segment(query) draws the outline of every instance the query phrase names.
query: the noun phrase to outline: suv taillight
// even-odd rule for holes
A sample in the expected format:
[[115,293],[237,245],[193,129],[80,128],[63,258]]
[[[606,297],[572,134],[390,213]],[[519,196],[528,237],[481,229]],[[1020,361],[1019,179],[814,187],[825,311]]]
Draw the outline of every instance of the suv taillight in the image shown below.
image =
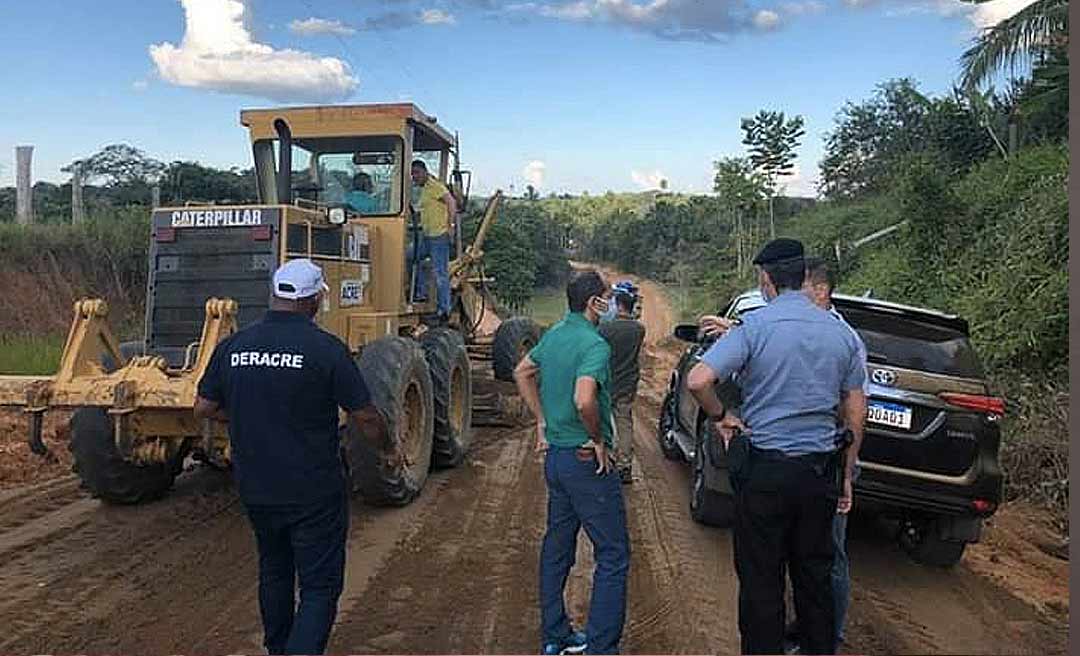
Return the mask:
[[939,393],[939,398],[952,405],[1001,417],[1005,415],[1005,403],[1004,399],[980,395],[975,395],[956,393]]

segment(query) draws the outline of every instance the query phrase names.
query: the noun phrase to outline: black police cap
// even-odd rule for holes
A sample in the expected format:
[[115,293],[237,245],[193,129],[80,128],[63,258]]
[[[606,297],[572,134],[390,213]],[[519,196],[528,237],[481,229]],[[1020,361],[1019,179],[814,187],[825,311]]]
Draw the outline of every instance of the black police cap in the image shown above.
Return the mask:
[[756,265],[763,265],[775,262],[805,257],[802,243],[794,239],[782,238],[778,238],[767,243],[753,260],[752,263]]

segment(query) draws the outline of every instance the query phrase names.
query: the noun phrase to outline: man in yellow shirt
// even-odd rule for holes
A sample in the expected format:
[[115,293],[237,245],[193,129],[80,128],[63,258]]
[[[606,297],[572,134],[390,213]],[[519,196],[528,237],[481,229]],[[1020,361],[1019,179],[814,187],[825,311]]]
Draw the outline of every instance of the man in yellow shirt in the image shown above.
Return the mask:
[[[436,278],[438,319],[443,322],[447,320],[450,310],[450,295],[449,262],[452,230],[457,212],[456,201],[446,186],[436,177],[429,174],[425,163],[421,160],[414,160],[411,166],[412,181],[420,188],[420,218],[424,234],[420,244],[418,259],[431,258]],[[426,300],[427,292],[427,283],[425,275],[417,275],[415,300]],[[410,257],[410,268],[414,259]]]

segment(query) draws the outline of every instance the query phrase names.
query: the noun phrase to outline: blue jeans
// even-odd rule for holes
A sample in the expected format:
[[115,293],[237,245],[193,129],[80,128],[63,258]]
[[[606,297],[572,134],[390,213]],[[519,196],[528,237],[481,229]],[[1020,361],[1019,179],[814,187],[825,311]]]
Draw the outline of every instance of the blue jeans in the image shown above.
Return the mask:
[[589,654],[618,654],[625,618],[627,581],[630,551],[621,481],[617,474],[609,473],[602,476],[596,474],[597,463],[594,456],[580,457],[576,448],[551,446],[545,458],[545,477],[548,489],[548,509],[547,528],[542,547],[540,567],[540,597],[543,643],[562,642],[572,631],[565,609],[564,588],[570,571],[574,564],[579,529],[583,526],[593,546],[596,565],[586,631]]
[[[425,236],[419,240],[419,251],[418,258],[420,262],[430,256],[435,275],[437,291],[437,312],[444,315],[448,315],[450,311],[450,295],[449,262],[451,241],[449,233],[443,235],[432,237]],[[415,298],[427,298],[427,277],[422,270],[417,273],[415,292]],[[410,252],[408,259],[410,280],[412,276],[412,266],[413,258]]]
[[[255,533],[259,556],[259,602],[264,631],[264,644],[269,654],[320,654],[324,652],[337,611],[337,602],[343,588],[346,540],[348,532],[348,500],[343,491],[313,504],[295,505],[248,505],[247,512]],[[296,604],[295,583],[299,577],[299,608]]]
[[846,614],[849,602],[850,585],[849,564],[846,548],[846,534],[848,515],[836,513],[833,523],[834,557],[831,575],[833,589],[837,642],[838,646],[843,642]]
[[[831,575],[834,597],[837,647],[837,651],[844,640],[846,615],[849,603],[850,589],[850,582],[849,561],[846,546],[846,536],[848,520],[848,514],[841,514],[837,513],[834,519],[833,526],[834,558]],[[860,468],[856,465],[853,476],[853,482],[859,478]]]

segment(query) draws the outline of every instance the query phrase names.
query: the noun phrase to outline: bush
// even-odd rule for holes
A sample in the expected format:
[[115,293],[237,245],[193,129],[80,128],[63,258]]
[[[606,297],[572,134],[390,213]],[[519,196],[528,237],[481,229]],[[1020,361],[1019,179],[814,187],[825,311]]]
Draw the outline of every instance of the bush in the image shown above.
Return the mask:
[[82,225],[0,225],[0,272],[8,290],[0,308],[0,335],[64,332],[71,324],[73,303],[81,297],[102,297],[109,303],[112,325],[135,330],[141,323],[144,308],[149,240],[149,212],[140,207],[92,217]]

